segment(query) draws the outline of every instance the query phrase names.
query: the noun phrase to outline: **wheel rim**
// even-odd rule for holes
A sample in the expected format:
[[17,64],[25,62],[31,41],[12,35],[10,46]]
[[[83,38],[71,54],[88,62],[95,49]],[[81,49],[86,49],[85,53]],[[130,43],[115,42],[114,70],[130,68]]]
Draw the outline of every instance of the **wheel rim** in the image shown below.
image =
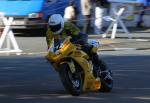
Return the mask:
[[[102,80],[105,85],[109,88],[111,89],[113,86],[113,79],[105,79],[107,80]],[[112,72],[110,70],[109,72],[112,78]]]
[[80,87],[81,80],[80,79],[80,75],[79,75],[76,73],[71,73],[71,71],[68,71],[68,75],[71,82],[74,88],[79,89]]
[[78,88],[80,86],[80,82],[77,80],[72,80],[72,83],[75,88]]

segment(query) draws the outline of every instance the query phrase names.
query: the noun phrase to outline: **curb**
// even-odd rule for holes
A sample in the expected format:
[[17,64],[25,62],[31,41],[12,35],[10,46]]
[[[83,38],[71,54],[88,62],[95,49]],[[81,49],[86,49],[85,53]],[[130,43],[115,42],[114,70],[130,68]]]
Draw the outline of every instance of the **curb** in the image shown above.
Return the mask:
[[[104,38],[100,35],[89,35],[89,37],[88,35],[89,39],[104,39],[106,38]],[[150,39],[150,37],[132,37],[131,39]],[[121,37],[115,37],[116,40],[117,38],[120,39],[130,39],[128,37],[123,37],[119,36]],[[113,40],[115,39],[111,39],[111,36],[107,36],[106,39],[109,39]]]
[[99,49],[98,52],[103,51],[128,51],[141,50],[150,50],[150,48],[114,48],[110,49]]

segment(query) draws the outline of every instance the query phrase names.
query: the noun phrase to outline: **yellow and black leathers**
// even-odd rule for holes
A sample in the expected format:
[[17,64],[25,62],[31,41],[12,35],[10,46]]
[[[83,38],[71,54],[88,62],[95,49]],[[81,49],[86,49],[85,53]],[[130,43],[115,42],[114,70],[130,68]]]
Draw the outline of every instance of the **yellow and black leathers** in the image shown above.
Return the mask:
[[71,42],[76,43],[74,44],[79,44],[83,45],[83,51],[85,48],[85,52],[86,51],[92,48],[92,46],[87,43],[88,39],[88,35],[83,33],[81,33],[80,29],[76,26],[73,24],[69,22],[65,22],[64,24],[64,28],[62,32],[61,33],[57,35],[53,35],[53,33],[50,29],[49,26],[47,31],[46,38],[48,47],[49,49],[52,45],[53,40],[54,38],[54,47],[56,47],[60,44],[61,40],[67,37],[67,36],[71,36],[72,37]]

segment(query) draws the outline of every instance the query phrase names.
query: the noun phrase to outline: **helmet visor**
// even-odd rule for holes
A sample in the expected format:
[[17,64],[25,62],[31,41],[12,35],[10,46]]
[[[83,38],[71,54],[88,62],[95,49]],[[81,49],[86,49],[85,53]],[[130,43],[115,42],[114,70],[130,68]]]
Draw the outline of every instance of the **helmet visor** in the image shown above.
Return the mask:
[[52,32],[56,32],[60,30],[61,28],[61,24],[56,24],[58,25],[49,25],[50,28]]

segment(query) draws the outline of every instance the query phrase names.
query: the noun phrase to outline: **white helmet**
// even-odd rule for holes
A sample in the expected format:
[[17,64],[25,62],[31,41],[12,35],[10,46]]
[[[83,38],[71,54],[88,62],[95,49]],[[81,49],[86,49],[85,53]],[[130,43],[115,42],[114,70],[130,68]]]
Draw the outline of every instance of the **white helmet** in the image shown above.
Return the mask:
[[62,32],[62,31],[64,27],[64,21],[63,17],[59,14],[54,14],[50,16],[49,21],[48,20],[49,27],[53,33],[55,35],[56,35]]

